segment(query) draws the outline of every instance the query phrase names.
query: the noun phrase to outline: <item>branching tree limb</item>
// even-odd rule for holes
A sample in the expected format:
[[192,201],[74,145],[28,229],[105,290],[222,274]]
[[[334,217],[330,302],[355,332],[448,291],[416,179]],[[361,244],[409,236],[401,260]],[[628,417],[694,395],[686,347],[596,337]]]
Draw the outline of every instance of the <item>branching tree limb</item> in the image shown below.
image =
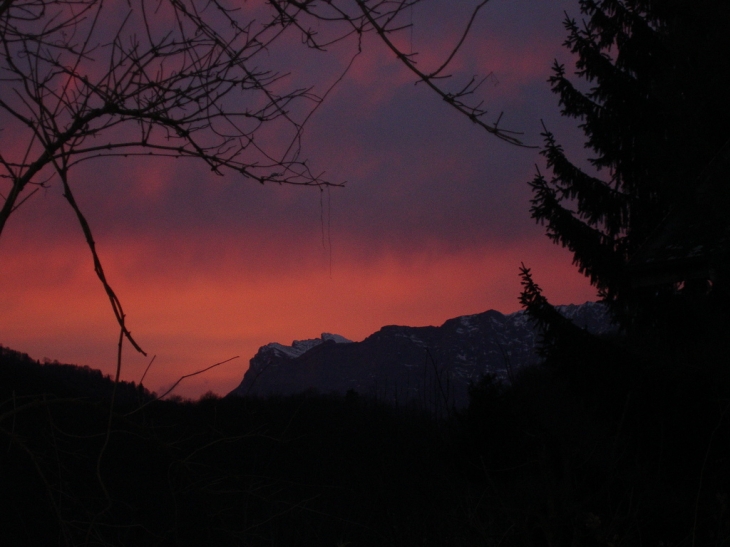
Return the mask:
[[[271,0],[238,4],[222,0],[0,0],[0,237],[11,215],[41,188],[60,180],[65,198],[74,211],[92,255],[95,270],[107,294],[121,331],[138,351],[143,351],[130,335],[120,303],[105,276],[90,226],[72,192],[69,176],[79,163],[111,157],[154,156],[200,160],[215,174],[233,173],[256,182],[324,187],[337,184],[312,171],[306,159],[300,158],[303,127],[333,87],[319,93],[320,81],[295,86],[272,61],[271,51],[286,33],[299,33],[304,48],[324,52],[335,44],[349,40],[356,46],[353,58],[332,85],[339,83],[361,50],[363,34],[376,34],[406,67],[450,105],[495,136],[516,145],[522,144],[515,134],[483,119],[487,112],[480,102],[470,103],[481,82],[476,77],[460,90],[448,91],[437,83],[449,77],[445,72],[462,47],[474,21],[488,0],[479,1],[458,41],[440,65],[430,72],[416,66],[416,54],[400,51],[393,36],[409,26],[402,15],[422,0]],[[265,132],[282,137],[273,145],[258,136]]]
[[[432,72],[417,67],[417,53],[406,53],[395,44],[393,36],[412,25],[404,22],[404,13],[422,0],[347,0],[341,1],[331,0],[320,4],[312,1],[298,2],[287,0],[271,0],[283,20],[295,25],[302,33],[302,41],[315,48],[324,49],[331,43],[320,42],[316,32],[304,24],[306,17],[328,22],[340,21],[348,24],[354,33],[361,35],[369,32],[377,34],[398,60],[416,76],[418,83],[423,82],[453,108],[489,133],[504,141],[517,146],[526,146],[519,137],[521,133],[500,127],[501,113],[491,123],[483,120],[488,113],[483,102],[475,98],[480,86],[489,76],[475,76],[462,88],[450,91],[437,83],[452,76],[445,71],[461,49],[479,13],[490,0],[481,0],[474,8],[457,43],[445,56],[445,60]],[[344,39],[349,35],[344,35],[338,39]]]

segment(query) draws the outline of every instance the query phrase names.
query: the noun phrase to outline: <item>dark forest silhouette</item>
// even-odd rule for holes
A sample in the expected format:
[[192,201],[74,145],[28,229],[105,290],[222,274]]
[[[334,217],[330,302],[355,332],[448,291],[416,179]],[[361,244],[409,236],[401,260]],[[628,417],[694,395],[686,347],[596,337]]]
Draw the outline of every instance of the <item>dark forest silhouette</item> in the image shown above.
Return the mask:
[[[727,291],[726,130],[730,117],[726,79],[730,5],[720,1],[581,0],[585,22],[567,21],[568,46],[577,56],[579,73],[594,90],[581,93],[558,64],[552,81],[566,115],[578,117],[605,180],[581,172],[565,156],[555,136],[546,131],[544,154],[553,178],[534,178],[533,216],[546,224],[550,238],[572,250],[576,264],[599,288],[624,330],[619,336],[595,337],[565,321],[544,297],[529,268],[522,266],[522,304],[542,330],[542,365],[522,369],[507,386],[488,376],[471,387],[469,407],[436,419],[426,408],[393,406],[363,394],[225,398],[206,396],[199,401],[159,400],[141,386],[114,381],[86,368],[38,363],[22,354],[0,347],[0,538],[11,545],[295,545],[714,546],[730,546],[730,367],[730,322]],[[697,233],[692,255],[676,234]],[[664,261],[668,248],[682,251]],[[288,3],[306,9],[312,2]]]

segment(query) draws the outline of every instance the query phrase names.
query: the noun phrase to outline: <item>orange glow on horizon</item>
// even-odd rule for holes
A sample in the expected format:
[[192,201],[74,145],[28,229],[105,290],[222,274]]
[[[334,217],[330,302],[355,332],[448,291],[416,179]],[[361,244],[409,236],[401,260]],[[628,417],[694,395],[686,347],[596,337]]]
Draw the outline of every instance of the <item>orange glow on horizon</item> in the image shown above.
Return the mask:
[[[348,186],[329,191],[254,183],[233,172],[217,178],[203,162],[145,157],[109,158],[81,163],[70,174],[71,185],[92,229],[106,274],[124,307],[128,327],[141,346],[156,358],[144,384],[159,393],[184,375],[237,355],[241,358],[183,383],[176,392],[194,398],[209,390],[223,395],[237,386],[260,345],[317,337],[328,331],[359,341],[387,324],[438,325],[452,317],[495,309],[507,313],[518,310],[519,264],[525,262],[552,303],[578,303],[595,299],[595,292],[571,264],[570,253],[551,244],[529,216],[529,187],[539,152],[498,142],[455,112],[425,86],[414,86],[415,77],[374,34],[365,34],[363,52],[306,126],[300,158],[326,180]],[[0,343],[35,357],[92,366],[110,374],[114,371],[118,328],[75,217],[47,171],[48,185],[14,213],[0,239]],[[495,73],[499,86],[487,82],[480,90],[495,120],[503,105],[514,129],[538,128],[524,142],[539,143],[539,123],[554,98],[545,80],[563,39],[562,17],[566,2],[543,3],[515,18],[524,27],[522,36],[508,25],[510,9],[494,3],[445,72],[454,72],[454,80],[442,80],[445,90],[458,91],[475,73]],[[357,49],[357,40],[332,46],[326,54],[304,48],[296,31],[261,54],[289,76],[276,83],[284,88],[316,86],[313,92],[323,95],[340,76]],[[473,8],[443,1],[441,11],[415,13],[414,50],[421,70],[436,70],[457,42]],[[256,136],[256,146],[283,153],[293,137],[290,126],[273,125]],[[150,360],[125,345],[123,379],[138,382]],[[16,138],[17,123],[8,118],[0,139],[3,155],[23,156],[26,144]],[[293,117],[308,112],[315,103],[290,104]],[[271,11],[266,2],[242,3],[246,9]],[[397,36],[400,46],[411,48],[409,32]],[[545,24],[551,12],[555,25]]]
[[[157,275],[154,255],[150,255],[148,269],[134,273],[124,264],[130,252],[123,248],[107,249],[106,272],[124,306],[130,331],[144,349],[157,357],[144,385],[159,392],[182,376],[236,355],[241,358],[183,383],[176,392],[193,398],[210,389],[222,395],[236,387],[258,347],[270,342],[290,344],[292,340],[319,337],[322,332],[333,332],[358,341],[388,324],[437,325],[452,317],[495,309],[507,313],[518,310],[519,280],[517,272],[521,260],[534,268],[536,280],[555,304],[593,300],[595,292],[570,264],[569,256],[544,242],[531,248],[437,255],[425,253],[402,256],[383,254],[366,262],[356,257],[335,259],[331,276],[327,268],[313,261],[297,271],[268,269],[267,275],[248,269],[239,257],[229,256],[212,268],[187,269],[184,276]],[[109,304],[91,268],[87,250],[79,246],[52,250],[46,263],[35,263],[29,253],[10,257],[14,267],[0,267],[0,274],[6,282],[0,294],[4,312],[0,318],[0,343],[39,358],[45,357],[95,367],[110,375],[114,371],[115,341],[118,333]],[[139,381],[149,359],[136,354],[126,345],[123,379]],[[169,271],[170,263],[159,271]]]

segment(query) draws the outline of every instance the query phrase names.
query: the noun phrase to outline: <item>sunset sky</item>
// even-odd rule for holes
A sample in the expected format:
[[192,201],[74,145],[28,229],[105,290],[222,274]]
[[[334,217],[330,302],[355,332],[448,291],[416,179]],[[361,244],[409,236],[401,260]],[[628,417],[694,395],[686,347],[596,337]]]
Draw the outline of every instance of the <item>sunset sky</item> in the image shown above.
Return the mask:
[[[529,181],[542,161],[537,150],[503,143],[460,116],[423,85],[414,86],[414,78],[374,36],[369,36],[353,67],[311,119],[304,134],[304,156],[329,180],[347,185],[321,192],[316,188],[262,185],[229,175],[220,178],[195,161],[127,158],[80,165],[71,178],[77,197],[91,225],[108,278],[122,302],[133,336],[155,361],[144,384],[159,393],[181,376],[235,356],[240,358],[182,383],[176,393],[194,398],[209,390],[223,395],[237,386],[259,346],[275,341],[285,344],[331,332],[359,341],[386,324],[439,325],[449,318],[494,309],[507,313],[519,310],[519,265],[524,261],[553,304],[580,303],[595,298],[595,292],[571,264],[570,253],[552,244],[529,216]],[[118,328],[74,214],[61,195],[60,184],[52,183],[12,215],[0,240],[0,344],[32,355],[114,372]],[[452,68],[454,89],[475,74],[493,74],[480,91],[491,116],[504,112],[502,126],[523,131],[525,143],[539,145],[542,119],[573,155],[584,156],[577,124],[560,118],[556,99],[546,82],[554,58],[570,63],[564,41],[563,11],[578,17],[577,2],[562,0],[493,0],[485,8]],[[436,67],[459,36],[473,2],[427,1],[413,9],[414,32],[401,41],[418,52],[420,67]],[[347,64],[355,45],[348,42],[319,55],[304,51],[294,33],[271,56],[291,62],[292,82],[314,82],[323,93]],[[138,382],[149,361],[126,345],[122,378]],[[9,147],[12,136],[2,132],[0,144]]]

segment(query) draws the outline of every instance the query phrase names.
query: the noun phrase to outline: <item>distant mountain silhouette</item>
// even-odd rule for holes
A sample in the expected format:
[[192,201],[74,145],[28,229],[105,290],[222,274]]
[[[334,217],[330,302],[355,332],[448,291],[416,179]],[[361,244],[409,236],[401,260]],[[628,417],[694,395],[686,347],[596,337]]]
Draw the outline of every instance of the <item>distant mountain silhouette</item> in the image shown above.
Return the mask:
[[[528,317],[521,311],[507,315],[492,310],[482,313],[449,319],[439,327],[385,326],[361,342],[351,342],[341,336],[325,333],[318,339],[295,341],[289,347],[275,342],[262,347],[250,361],[250,367],[239,386],[228,395],[247,396],[287,395],[304,392],[345,394],[351,391],[400,404],[416,403],[429,408],[440,405],[463,407],[468,403],[468,386],[488,374],[506,380],[520,369],[539,361],[535,351],[539,337]],[[558,306],[559,311],[578,325],[595,334],[606,334],[614,330],[603,304],[589,302],[582,305]]]

